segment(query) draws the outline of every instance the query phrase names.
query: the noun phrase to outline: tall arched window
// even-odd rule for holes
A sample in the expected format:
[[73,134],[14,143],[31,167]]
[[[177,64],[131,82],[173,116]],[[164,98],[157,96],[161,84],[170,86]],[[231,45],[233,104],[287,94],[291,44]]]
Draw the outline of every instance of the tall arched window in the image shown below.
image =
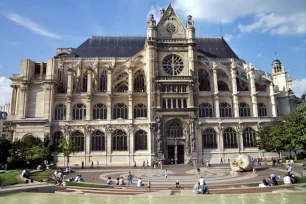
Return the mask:
[[183,126],[182,122],[178,119],[174,119],[167,122],[166,127],[166,137],[170,137],[175,138],[183,137]]
[[56,131],[55,133],[54,131],[53,138],[53,145],[55,149],[57,149],[60,142],[61,137],[63,137],[63,133],[60,131]]
[[93,109],[93,119],[96,120],[106,120],[107,118],[107,109],[106,105],[102,104],[96,104]]
[[127,119],[128,117],[128,110],[126,105],[122,103],[119,103],[114,105],[113,114],[113,118],[116,119],[120,118]]
[[91,138],[91,150],[94,151],[105,151],[105,134],[101,131],[97,130],[93,132]]
[[74,146],[78,146],[79,147],[79,151],[84,151],[84,134],[82,132],[78,131],[74,131],[73,133],[72,131],[71,137],[72,143]]
[[250,117],[251,113],[250,115],[250,108],[248,104],[246,103],[240,103],[239,106],[239,113],[240,117]]
[[210,104],[206,103],[203,103],[199,105],[199,117],[212,117],[212,108]]
[[226,128],[223,133],[224,147],[225,148],[238,148],[238,145],[236,131],[232,128]]
[[134,91],[137,92],[145,92],[145,79],[144,75],[139,75],[135,78],[134,83]]
[[86,115],[86,106],[83,104],[75,104],[73,107],[73,120],[81,120],[85,119]]
[[147,133],[145,131],[141,130],[140,130],[136,132],[135,135],[135,148],[136,152],[138,150],[147,150]]
[[125,132],[121,130],[115,130],[112,135],[112,151],[126,151],[127,149],[127,136]]
[[99,89],[100,87],[100,92],[106,92],[107,90],[107,73],[104,69],[104,72],[103,70],[100,76],[100,85]]
[[218,90],[221,91],[229,91],[229,87],[228,86],[225,82],[221,81],[218,81]]
[[83,76],[82,93],[83,92],[87,92],[87,88],[88,74],[86,71]]
[[267,110],[265,104],[261,103],[258,103],[258,115],[259,117],[263,117],[267,116]]
[[199,91],[210,91],[210,83],[209,76],[206,70],[202,69],[199,69],[198,76],[199,74]]
[[66,120],[66,106],[63,104],[58,104],[55,108],[55,120]]
[[220,116],[223,117],[232,117],[232,113],[231,106],[227,103],[221,103],[219,107],[221,108],[219,108],[220,110]]
[[202,133],[202,144],[203,148],[217,148],[217,142],[216,133],[214,129],[212,128],[209,128],[205,129]]
[[244,129],[243,134],[243,143],[244,147],[256,147],[256,134],[255,130],[249,127],[248,127]]
[[147,107],[143,104],[137,104],[134,108],[134,118],[143,117],[147,117]]

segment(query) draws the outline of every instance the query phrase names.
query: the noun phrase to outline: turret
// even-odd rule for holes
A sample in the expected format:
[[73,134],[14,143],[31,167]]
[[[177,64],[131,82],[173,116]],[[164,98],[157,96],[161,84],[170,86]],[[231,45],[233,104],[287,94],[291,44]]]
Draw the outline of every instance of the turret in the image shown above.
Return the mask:
[[155,33],[157,33],[156,30],[156,21],[154,20],[154,16],[155,15],[151,14],[149,15],[149,19],[147,23],[148,24],[147,31],[147,40],[151,41],[156,39],[157,34]]
[[285,68],[281,66],[281,64],[280,60],[276,59],[275,59],[272,64],[272,74],[283,72],[286,71],[283,69]]

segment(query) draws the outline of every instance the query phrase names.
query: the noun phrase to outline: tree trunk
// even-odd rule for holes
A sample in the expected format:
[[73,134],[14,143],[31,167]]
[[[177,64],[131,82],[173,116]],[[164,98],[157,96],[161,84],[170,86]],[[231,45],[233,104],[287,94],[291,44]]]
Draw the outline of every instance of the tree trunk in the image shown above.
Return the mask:
[[278,152],[279,158],[280,160],[280,156],[281,152]]

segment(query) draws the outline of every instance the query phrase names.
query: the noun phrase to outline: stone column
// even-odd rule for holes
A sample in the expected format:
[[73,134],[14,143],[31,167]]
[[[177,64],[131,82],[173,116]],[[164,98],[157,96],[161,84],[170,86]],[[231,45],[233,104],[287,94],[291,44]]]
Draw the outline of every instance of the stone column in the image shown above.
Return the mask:
[[108,95],[107,100],[107,120],[111,120],[112,118],[112,96],[110,95]]
[[134,143],[134,128],[132,124],[130,124],[128,128],[129,137],[128,140],[128,144],[129,160],[129,166],[132,166],[134,163],[134,154],[135,150]]
[[128,119],[133,119],[133,79],[132,68],[131,66],[128,70],[128,90],[129,94],[128,109]]
[[87,94],[92,94],[92,86],[93,88],[92,81],[92,71],[93,70],[89,69],[87,71],[88,80],[87,81]]
[[69,121],[72,119],[72,106],[71,102],[72,98],[73,80],[73,69],[69,68],[68,67],[68,72],[67,89],[67,93],[66,110],[66,120]]
[[111,137],[113,129],[110,125],[107,125],[106,129],[106,133],[105,137],[106,141],[106,151],[105,149],[106,155],[106,166],[111,163],[111,155],[112,151],[111,146],[111,139],[112,139]]
[[132,67],[129,67],[128,72],[128,91],[132,93],[133,91],[133,80]]
[[84,129],[85,135],[84,134],[85,138],[85,164],[88,165],[91,161],[90,162],[91,146],[91,134],[93,131],[93,130],[90,126],[86,126]]
[[237,77],[236,75],[237,69],[236,65],[233,58],[232,61],[231,69],[232,83],[232,88],[233,102],[234,108],[233,106],[234,112],[234,117],[239,117],[239,103],[238,99],[237,84]]
[[153,102],[152,91],[152,85],[154,80],[152,79],[155,68],[156,53],[156,49],[154,44],[150,42],[150,45],[149,43],[147,49],[146,72],[147,92],[147,96],[148,118],[150,122],[152,119],[152,106]]
[[28,100],[28,86],[26,84],[22,84],[20,88],[20,96],[19,105],[20,103],[19,108],[20,106],[19,111],[19,116],[22,120],[23,119],[26,117],[26,113]]
[[42,80],[43,78],[43,64],[45,63],[41,62],[40,65],[40,75],[39,80]]
[[255,79],[254,72],[255,71],[254,67],[251,67],[250,70],[249,74],[250,80],[251,91],[252,107],[253,113],[253,117],[258,117],[258,111],[257,98],[256,94],[257,95],[255,83]]
[[107,73],[107,90],[108,94],[111,94],[112,92],[112,69],[110,68],[108,68]]
[[89,93],[86,97],[86,120],[92,120],[92,102],[91,104],[92,100],[92,95],[89,95]]
[[159,160],[164,160],[163,142],[162,139],[163,141],[162,134],[162,117],[160,116],[156,116],[155,121],[156,119],[157,127],[157,135],[156,139],[157,143],[157,156]]
[[270,100],[272,112],[272,117],[277,117],[276,101],[275,100],[274,86],[272,82],[270,84]]
[[194,95],[193,91],[194,87],[194,84],[190,83],[188,87],[189,87],[189,95],[188,93],[189,101],[188,108],[194,108],[193,99],[193,95]]
[[18,110],[19,105],[19,101],[20,91],[20,87],[18,86],[16,86],[16,91],[15,106],[15,115],[18,115],[19,108]]
[[44,116],[46,119],[47,117],[49,121],[50,120],[52,119],[51,115],[52,117],[53,110],[52,112],[53,108],[52,109],[53,105],[53,100],[54,102],[53,96],[54,96],[53,92],[54,88],[53,90],[53,84],[45,83],[44,86],[45,91],[44,94]]
[[215,62],[213,62],[212,73],[213,71],[213,89],[214,93],[215,113],[215,117],[219,118],[220,117],[219,104],[219,93],[218,88],[217,71],[217,63]]
[[15,85],[11,85],[12,89],[11,103],[11,107],[10,105],[11,110],[10,111],[11,115],[15,115],[16,101],[17,86]]
[[224,150],[224,143],[223,132],[224,128],[220,127],[219,126],[217,130],[218,140],[218,148],[220,152],[223,152]]

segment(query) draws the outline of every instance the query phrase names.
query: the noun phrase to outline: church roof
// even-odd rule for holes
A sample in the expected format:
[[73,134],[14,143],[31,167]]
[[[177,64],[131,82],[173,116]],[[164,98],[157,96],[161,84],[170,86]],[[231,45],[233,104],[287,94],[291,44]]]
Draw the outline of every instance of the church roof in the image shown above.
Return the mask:
[[[94,36],[89,38],[83,43],[78,47],[74,49],[70,56],[85,57],[130,57],[134,55],[144,49],[146,37],[138,36],[139,37],[125,36]],[[198,51],[203,53],[209,57],[214,58],[238,58],[238,57],[222,37],[200,37],[196,39],[197,47]]]

